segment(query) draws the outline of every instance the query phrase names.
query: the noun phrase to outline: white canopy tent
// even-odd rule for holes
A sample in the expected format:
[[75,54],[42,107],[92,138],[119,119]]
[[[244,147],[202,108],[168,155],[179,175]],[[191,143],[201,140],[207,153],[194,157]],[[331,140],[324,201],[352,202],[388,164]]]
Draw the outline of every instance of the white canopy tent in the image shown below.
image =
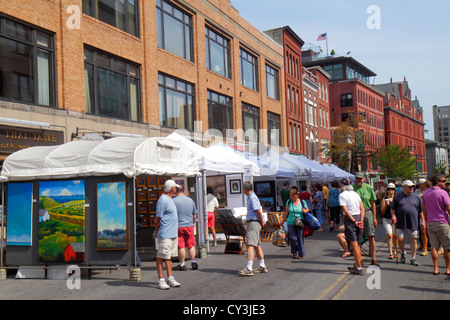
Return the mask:
[[[47,147],[33,147],[16,152],[5,158],[1,175],[1,182],[44,180],[74,178],[78,177],[124,175],[134,180],[138,175],[190,176],[200,176],[200,171],[194,153],[188,148],[178,141],[166,138],[135,138],[119,137],[103,141],[74,141],[62,145]],[[133,219],[134,239],[134,253],[136,266],[136,226],[135,219]],[[134,196],[136,194],[135,183],[133,183]]]
[[323,165],[329,168],[335,172],[337,178],[348,178],[349,180],[354,181],[355,177],[354,175],[340,168],[334,164],[325,164]]

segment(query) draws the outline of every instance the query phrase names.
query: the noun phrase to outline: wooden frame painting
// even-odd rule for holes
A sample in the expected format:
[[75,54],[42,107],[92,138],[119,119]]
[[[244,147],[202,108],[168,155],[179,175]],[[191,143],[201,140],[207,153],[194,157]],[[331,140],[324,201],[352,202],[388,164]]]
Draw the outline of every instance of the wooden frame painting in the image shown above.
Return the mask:
[[242,192],[241,189],[241,180],[237,179],[239,180],[231,180],[229,181],[230,187],[230,193],[233,194],[240,194]]
[[178,177],[172,177],[172,180],[174,180],[176,184],[177,184],[184,187],[185,191],[185,195],[188,196],[189,196],[189,192],[187,182],[187,178],[182,176]]
[[147,179],[145,178],[136,178],[136,184],[138,188],[141,187],[147,187]]
[[127,202],[126,182],[109,182],[105,183],[97,183],[97,250],[128,250],[128,225]]
[[167,178],[165,177],[157,177],[157,183],[158,187],[162,187],[160,188],[164,187],[164,185],[167,180]]
[[149,210],[150,212],[148,213],[152,214],[156,214],[156,204],[154,203],[149,203]]
[[148,177],[147,180],[147,186],[150,187],[155,187],[157,186],[156,177]]
[[32,235],[33,199],[32,193],[33,189],[33,183],[8,183],[7,210],[6,244],[7,246],[32,246]]
[[147,201],[147,191],[145,190],[137,190],[137,200],[140,201]]
[[83,262],[85,253],[85,184],[84,180],[53,180],[39,182],[39,246],[38,253],[39,261],[44,262]]
[[152,191],[148,191],[148,200],[150,201],[155,200],[155,202],[158,198],[158,194],[157,190],[150,190]]

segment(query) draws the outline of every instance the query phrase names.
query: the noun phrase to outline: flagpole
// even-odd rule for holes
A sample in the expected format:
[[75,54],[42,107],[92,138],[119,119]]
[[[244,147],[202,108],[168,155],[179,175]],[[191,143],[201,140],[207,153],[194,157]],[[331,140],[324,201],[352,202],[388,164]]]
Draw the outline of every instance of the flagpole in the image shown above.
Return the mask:
[[327,58],[328,56],[328,36],[326,33],[326,46]]

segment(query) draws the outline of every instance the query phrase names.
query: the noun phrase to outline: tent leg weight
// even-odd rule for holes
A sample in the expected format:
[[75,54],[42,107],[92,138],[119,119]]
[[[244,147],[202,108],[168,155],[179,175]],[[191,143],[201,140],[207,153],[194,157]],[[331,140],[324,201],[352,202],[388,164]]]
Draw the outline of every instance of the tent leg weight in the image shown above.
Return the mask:
[[135,281],[140,281],[141,279],[141,269],[139,268],[131,268],[130,270],[129,268],[130,274],[130,280]]

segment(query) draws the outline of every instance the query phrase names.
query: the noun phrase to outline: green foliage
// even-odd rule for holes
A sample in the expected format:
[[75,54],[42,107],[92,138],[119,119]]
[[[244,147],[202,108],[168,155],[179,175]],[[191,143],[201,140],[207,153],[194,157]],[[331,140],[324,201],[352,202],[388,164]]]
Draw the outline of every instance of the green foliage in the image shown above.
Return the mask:
[[375,152],[371,153],[372,158],[377,160],[381,168],[380,172],[382,172],[388,177],[401,180],[412,179],[417,176],[416,167],[416,160],[414,156],[410,154],[409,148],[402,147],[399,145],[386,145],[381,148]]

